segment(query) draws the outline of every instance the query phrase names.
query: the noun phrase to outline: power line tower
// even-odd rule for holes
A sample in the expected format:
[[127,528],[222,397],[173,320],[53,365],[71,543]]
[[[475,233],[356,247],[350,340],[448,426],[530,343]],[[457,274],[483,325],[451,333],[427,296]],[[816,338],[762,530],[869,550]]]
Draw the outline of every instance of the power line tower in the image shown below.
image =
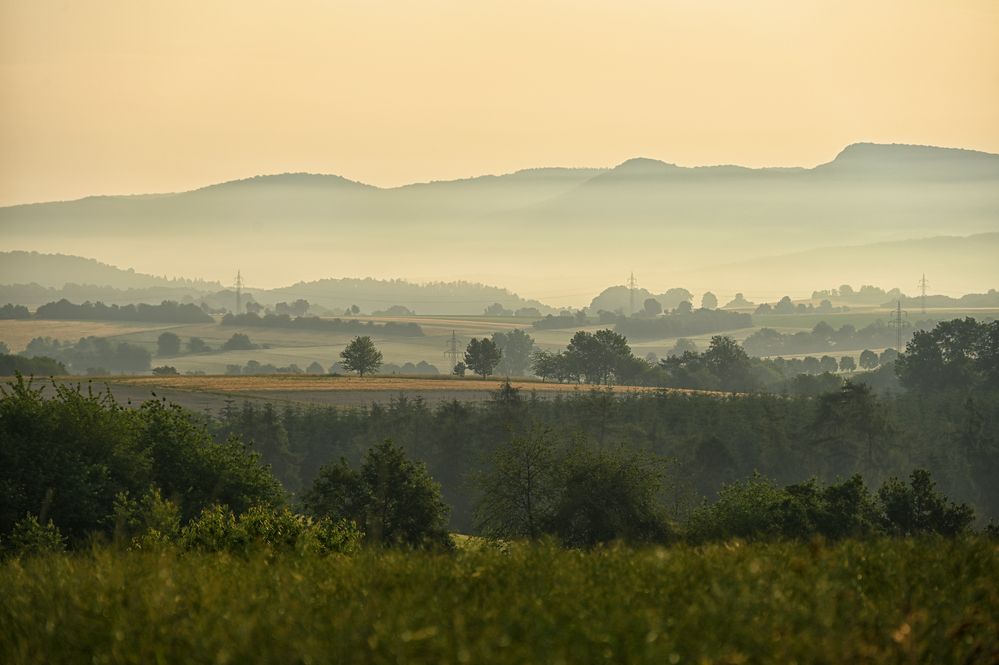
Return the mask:
[[450,365],[449,369],[452,370],[460,362],[461,356],[459,343],[454,329],[451,336],[446,343],[446,350],[444,354]]
[[891,313],[889,321],[890,321],[890,325],[894,327],[896,331],[896,345],[895,349],[900,353],[902,352],[902,330],[906,320],[907,320],[907,312],[904,312],[901,308],[901,298],[897,302],[897,306],[895,311]]
[[632,270],[628,281],[629,293],[629,299],[630,307],[629,316],[635,314],[635,290],[637,285],[637,281]]
[[236,314],[238,315],[242,313],[242,297],[241,290],[242,292],[243,282],[241,276],[241,272],[238,270],[235,282],[236,300]]
[[926,279],[925,272],[918,284],[921,290],[921,313],[924,314],[926,313],[926,297],[927,289],[929,285]]

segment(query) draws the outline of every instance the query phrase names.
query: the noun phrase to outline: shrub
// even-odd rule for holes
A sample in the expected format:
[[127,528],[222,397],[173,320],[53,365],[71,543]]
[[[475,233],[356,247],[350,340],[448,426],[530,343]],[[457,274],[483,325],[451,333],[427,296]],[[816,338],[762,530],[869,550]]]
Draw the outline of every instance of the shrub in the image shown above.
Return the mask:
[[238,516],[225,507],[216,505],[207,508],[181,531],[178,543],[182,548],[193,551],[243,553],[263,548],[278,551],[291,551],[316,554],[351,553],[358,549],[362,535],[354,524],[345,520],[335,521],[327,517],[317,519],[291,512],[288,508],[276,509],[261,504]]
[[12,531],[6,544],[6,548],[16,556],[30,556],[65,551],[65,539],[53,522],[50,520],[44,525],[40,523],[37,517],[29,513],[25,517],[14,524]]

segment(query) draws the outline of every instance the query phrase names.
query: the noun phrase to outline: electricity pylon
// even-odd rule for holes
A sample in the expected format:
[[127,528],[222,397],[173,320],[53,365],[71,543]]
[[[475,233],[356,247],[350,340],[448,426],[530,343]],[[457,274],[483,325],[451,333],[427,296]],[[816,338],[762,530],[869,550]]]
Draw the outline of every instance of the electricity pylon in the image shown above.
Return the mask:
[[444,355],[450,364],[449,370],[453,370],[456,365],[460,362],[461,354],[459,344],[454,329],[451,336],[447,342],[446,350]]
[[921,313],[924,314],[926,313],[926,293],[929,286],[924,272],[921,279],[918,284],[921,290]]
[[902,330],[904,323],[907,319],[907,312],[904,312],[901,308],[901,298],[897,302],[897,306],[895,311],[890,314],[890,325],[894,326],[896,330],[896,349],[900,354],[902,351]]
[[241,294],[243,283],[241,276],[241,272],[238,270],[235,282],[236,298],[236,315],[242,314],[241,301],[242,299]]
[[630,307],[629,316],[635,314],[635,289],[637,285],[637,281],[635,277],[633,272],[631,272],[628,282],[629,292],[629,299]]

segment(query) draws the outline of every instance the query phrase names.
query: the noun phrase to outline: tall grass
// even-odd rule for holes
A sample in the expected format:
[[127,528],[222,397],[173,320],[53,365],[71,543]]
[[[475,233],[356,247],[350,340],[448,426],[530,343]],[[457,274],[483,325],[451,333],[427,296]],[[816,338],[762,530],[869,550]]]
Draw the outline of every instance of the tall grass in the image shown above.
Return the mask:
[[485,546],[453,555],[367,551],[353,556],[184,554],[169,548],[154,552],[117,552],[106,550],[7,561],[0,566],[0,662],[10,665],[25,663],[535,663],[647,662],[656,663],[846,663],[869,662],[995,663],[999,658],[999,549],[993,541],[902,540],[819,544],[723,544],[696,548],[565,550],[550,546],[513,546],[503,552]]

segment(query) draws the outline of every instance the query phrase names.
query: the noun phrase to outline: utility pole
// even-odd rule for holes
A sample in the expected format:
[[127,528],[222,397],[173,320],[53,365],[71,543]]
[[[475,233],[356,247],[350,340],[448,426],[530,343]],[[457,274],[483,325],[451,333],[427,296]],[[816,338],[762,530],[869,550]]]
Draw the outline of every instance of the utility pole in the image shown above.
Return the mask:
[[444,355],[450,364],[449,370],[453,371],[454,367],[460,362],[460,355],[459,344],[454,330],[452,330],[452,334],[447,343],[446,350]]
[[901,298],[897,302],[896,310],[890,315],[890,325],[894,326],[896,330],[896,349],[900,354],[902,351],[902,331],[903,325],[907,317],[907,312],[904,312],[901,308]]
[[922,278],[918,284],[921,290],[921,313],[924,314],[926,313],[926,293],[929,286],[924,272]]
[[637,285],[637,281],[632,270],[628,281],[630,310],[629,316],[635,314],[635,289]]
[[242,291],[243,282],[241,277],[241,273],[238,269],[235,283],[236,297],[236,315],[242,314],[241,289]]

